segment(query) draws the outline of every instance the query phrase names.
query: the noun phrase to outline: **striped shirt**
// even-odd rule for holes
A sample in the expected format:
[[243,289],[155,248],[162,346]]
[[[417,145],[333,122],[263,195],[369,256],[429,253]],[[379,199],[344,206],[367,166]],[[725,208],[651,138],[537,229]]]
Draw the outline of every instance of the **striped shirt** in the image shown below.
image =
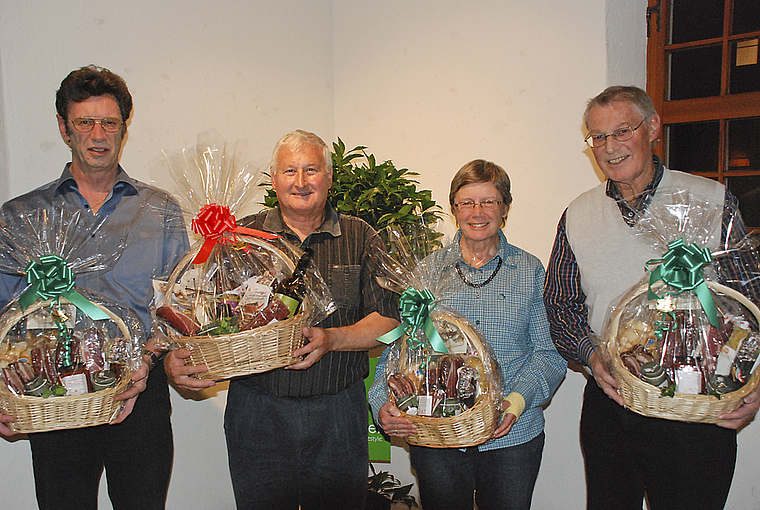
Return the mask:
[[[544,298],[551,328],[552,338],[560,354],[569,362],[587,366],[594,349],[589,336],[599,332],[592,332],[588,322],[586,298],[581,285],[581,276],[577,262],[566,235],[566,209],[559,222],[553,248],[547,269],[547,278],[544,293]],[[633,226],[639,214],[645,210],[662,179],[664,171],[663,163],[654,154],[655,175],[644,191],[632,204],[628,204],[622,197],[613,180],[607,180],[606,195],[617,202],[624,219],[629,226]],[[721,245],[734,245],[746,236],[746,230],[738,210],[738,203],[735,197],[726,190],[722,222]]]
[[[241,220],[241,225],[280,234],[303,249],[309,247],[314,251],[313,259],[321,275],[326,282],[338,309],[318,325],[324,328],[348,326],[357,322],[374,312],[386,317],[398,318],[398,306],[395,294],[380,287],[368,267],[368,254],[372,246],[382,245],[382,241],[374,230],[361,219],[336,213],[328,202],[322,225],[302,242],[283,220],[279,208],[264,211]],[[351,351],[332,351],[327,353],[315,364],[304,370],[290,370],[280,369],[240,379],[242,384],[252,384],[273,395],[280,397],[306,397],[318,395],[335,394],[368,375],[369,363],[367,352]]]

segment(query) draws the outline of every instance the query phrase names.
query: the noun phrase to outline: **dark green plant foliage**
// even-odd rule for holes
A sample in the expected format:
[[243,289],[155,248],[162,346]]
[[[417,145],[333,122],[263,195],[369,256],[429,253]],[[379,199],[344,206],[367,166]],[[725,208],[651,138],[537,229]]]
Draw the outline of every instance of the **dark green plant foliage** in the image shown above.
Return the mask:
[[[347,152],[344,142],[339,138],[337,143],[333,143],[332,159],[333,165],[333,183],[327,198],[335,210],[341,213],[358,217],[366,221],[379,232],[392,225],[404,231],[424,236],[428,243],[439,246],[439,238],[443,235],[432,228],[441,217],[442,211],[432,198],[431,190],[417,190],[418,181],[411,178],[420,174],[404,168],[398,169],[390,160],[378,163],[374,155],[365,152],[366,146],[358,146]],[[268,189],[263,204],[268,207],[277,206],[277,197],[269,182],[260,185]]]
[[368,479],[368,492],[381,496],[389,502],[388,506],[382,505],[385,509],[392,503],[402,503],[410,509],[419,508],[416,499],[409,494],[413,484],[402,486],[400,481],[393,475],[386,471],[376,472],[374,466],[370,463],[372,475]]

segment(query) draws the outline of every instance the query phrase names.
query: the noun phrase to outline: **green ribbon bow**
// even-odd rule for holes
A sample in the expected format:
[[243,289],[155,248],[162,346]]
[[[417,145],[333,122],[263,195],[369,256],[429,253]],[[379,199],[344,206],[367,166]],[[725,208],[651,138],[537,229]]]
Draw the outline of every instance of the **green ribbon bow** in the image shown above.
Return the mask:
[[[709,250],[705,248],[699,248],[693,244],[686,246],[682,238],[668,243],[669,250],[662,259],[653,259],[647,262],[646,269],[650,274],[649,283],[648,299],[653,300],[662,299],[652,289],[652,285],[660,280],[672,287],[678,289],[675,296],[685,291],[693,291],[699,300],[712,326],[719,327],[719,323],[715,305],[703,274],[703,267],[712,260]],[[653,271],[649,271],[648,265],[660,263]]]
[[417,291],[413,287],[409,287],[400,295],[399,304],[402,323],[393,330],[376,339],[382,343],[389,344],[407,334],[409,347],[415,349],[422,347],[421,343],[415,340],[414,334],[419,328],[423,330],[432,348],[437,352],[448,353],[448,350],[430,318],[430,312],[435,308],[433,294],[428,290]]
[[107,314],[78,292],[74,290],[74,276],[73,272],[64,259],[56,255],[41,256],[39,262],[34,261],[30,262],[26,269],[27,281],[31,286],[19,299],[19,304],[23,310],[39,299],[47,300],[56,299],[62,296],[71,302],[79,309],[94,320],[101,320],[110,318]]

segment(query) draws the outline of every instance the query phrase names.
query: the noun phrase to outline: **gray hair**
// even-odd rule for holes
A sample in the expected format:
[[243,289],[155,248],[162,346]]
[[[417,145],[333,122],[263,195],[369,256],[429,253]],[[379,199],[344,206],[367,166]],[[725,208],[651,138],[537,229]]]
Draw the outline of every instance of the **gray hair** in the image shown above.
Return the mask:
[[645,91],[635,86],[610,86],[588,102],[583,115],[583,122],[587,129],[591,109],[597,106],[605,106],[617,102],[622,102],[630,104],[633,107],[645,118],[652,116],[656,113],[655,108],[651,99]]
[[328,174],[332,175],[332,157],[330,149],[320,137],[313,133],[302,130],[297,130],[283,136],[276,144],[272,154],[269,167],[270,175],[273,176],[277,170],[277,157],[280,151],[283,147],[287,147],[295,151],[303,147],[316,147],[322,150],[324,159],[325,168]]

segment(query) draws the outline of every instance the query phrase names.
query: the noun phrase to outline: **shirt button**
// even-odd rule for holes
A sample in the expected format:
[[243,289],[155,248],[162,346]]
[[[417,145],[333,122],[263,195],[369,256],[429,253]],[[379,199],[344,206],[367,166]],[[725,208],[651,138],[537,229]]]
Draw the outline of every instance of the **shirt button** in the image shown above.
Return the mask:
[[478,321],[477,319],[475,322],[476,325],[479,325],[480,323],[479,319]]
[[475,297],[478,298],[482,297],[481,296],[480,293],[476,293]]

